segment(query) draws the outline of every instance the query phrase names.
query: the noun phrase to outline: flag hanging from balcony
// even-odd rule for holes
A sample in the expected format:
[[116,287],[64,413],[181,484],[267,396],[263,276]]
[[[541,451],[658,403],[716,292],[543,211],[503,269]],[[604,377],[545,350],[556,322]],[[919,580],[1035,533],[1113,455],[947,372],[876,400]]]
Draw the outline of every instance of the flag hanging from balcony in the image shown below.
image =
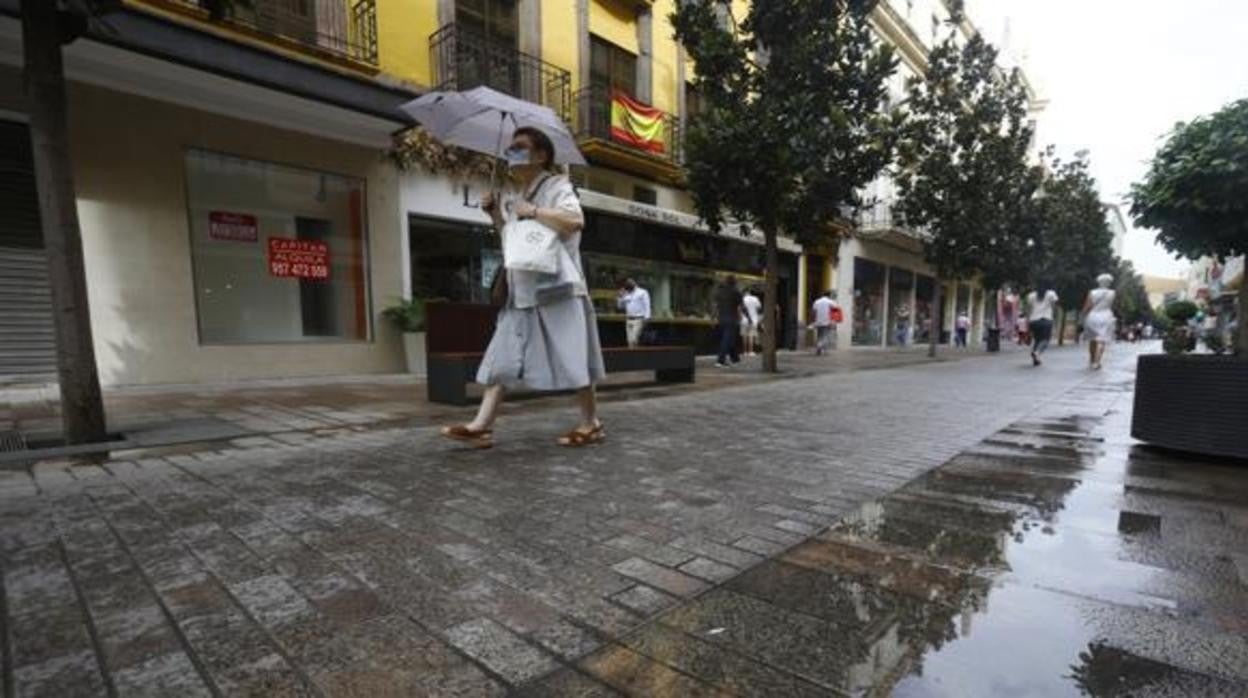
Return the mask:
[[611,109],[611,135],[614,140],[656,154],[665,153],[664,132],[664,112],[656,108],[640,103],[622,91],[616,90],[612,92]]

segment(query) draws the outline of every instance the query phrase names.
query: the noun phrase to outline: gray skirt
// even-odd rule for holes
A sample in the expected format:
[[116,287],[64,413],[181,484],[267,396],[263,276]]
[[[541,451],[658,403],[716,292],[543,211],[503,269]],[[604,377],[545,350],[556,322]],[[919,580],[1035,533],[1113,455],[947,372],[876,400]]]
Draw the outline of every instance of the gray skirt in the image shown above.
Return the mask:
[[501,384],[508,387],[524,387],[539,391],[576,390],[596,383],[606,377],[594,309],[588,298],[577,296],[537,307],[518,309],[508,304],[499,313],[495,331],[480,366],[476,379],[482,385]]

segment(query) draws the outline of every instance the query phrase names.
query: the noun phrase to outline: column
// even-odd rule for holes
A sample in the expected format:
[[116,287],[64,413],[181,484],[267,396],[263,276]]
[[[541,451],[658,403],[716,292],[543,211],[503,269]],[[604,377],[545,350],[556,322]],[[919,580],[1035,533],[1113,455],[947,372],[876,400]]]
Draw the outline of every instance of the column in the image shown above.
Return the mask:
[[653,104],[652,85],[653,69],[652,65],[653,37],[652,13],[649,7],[639,5],[636,18],[636,27],[639,53],[636,63],[637,76],[636,83],[637,92],[636,97],[647,104]]

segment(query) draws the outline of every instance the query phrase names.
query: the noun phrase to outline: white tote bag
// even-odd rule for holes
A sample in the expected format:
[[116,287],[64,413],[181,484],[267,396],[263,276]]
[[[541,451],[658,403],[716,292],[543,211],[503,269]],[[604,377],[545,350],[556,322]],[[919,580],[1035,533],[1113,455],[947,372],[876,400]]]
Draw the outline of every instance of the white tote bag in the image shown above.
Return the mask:
[[502,233],[504,265],[507,270],[533,272],[547,274],[556,274],[559,270],[559,248],[561,244],[555,231],[534,219],[523,219],[507,223],[504,227]]

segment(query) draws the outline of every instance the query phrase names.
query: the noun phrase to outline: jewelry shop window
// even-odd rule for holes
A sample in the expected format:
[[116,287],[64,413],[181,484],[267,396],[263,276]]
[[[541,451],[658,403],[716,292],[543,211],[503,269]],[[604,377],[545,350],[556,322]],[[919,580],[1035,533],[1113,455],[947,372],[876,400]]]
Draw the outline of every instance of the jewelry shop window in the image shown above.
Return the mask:
[[186,154],[189,218],[200,341],[205,344],[367,341],[370,337],[364,180],[191,149]]

